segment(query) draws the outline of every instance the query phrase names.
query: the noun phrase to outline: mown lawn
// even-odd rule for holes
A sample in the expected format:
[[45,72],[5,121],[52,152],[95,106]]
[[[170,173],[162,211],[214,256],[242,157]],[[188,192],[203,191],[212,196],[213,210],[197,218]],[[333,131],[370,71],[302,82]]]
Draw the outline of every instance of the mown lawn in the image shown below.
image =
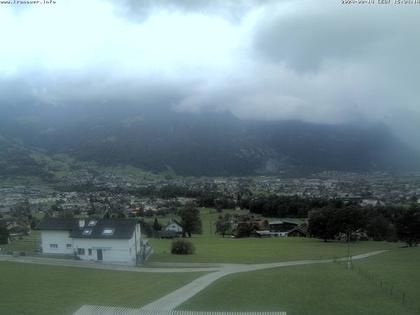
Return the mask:
[[[230,275],[218,281],[179,307],[184,310],[219,311],[286,311],[288,315],[410,315],[420,314],[417,309],[403,305],[398,297],[392,296],[376,283],[362,276],[354,270],[348,270],[342,265],[334,263],[325,264],[282,268]],[[420,253],[405,253],[401,255],[400,249],[389,254],[367,259],[362,264],[373,271],[386,275],[389,280],[398,283],[406,288],[417,298],[420,291],[420,268],[414,268],[420,261]],[[409,274],[413,275],[410,280]]]
[[[230,237],[223,238],[219,235],[215,234],[215,223],[219,215],[223,215],[227,213],[247,214],[248,210],[224,210],[221,214],[212,208],[200,208],[201,217],[203,229],[203,234],[199,235],[195,235],[190,239],[194,244],[196,248],[196,255],[180,256],[170,254],[171,240],[161,239],[149,239],[154,251],[154,253],[150,259],[151,262],[198,262],[203,263],[208,262],[213,263],[217,262],[232,263],[259,263],[301,259],[316,259],[342,257],[347,255],[347,243],[331,242],[326,243],[315,239],[301,238],[254,238],[234,239]],[[381,249],[391,249],[399,246],[401,244],[381,242],[359,242],[351,245],[351,252],[353,255]],[[168,217],[158,217],[160,224],[167,223]],[[268,221],[273,220],[279,220],[274,218],[266,218]],[[302,222],[302,220],[294,219],[298,222]],[[150,217],[148,220],[153,221]]]
[[173,274],[163,273],[144,273],[100,270],[78,268],[35,265],[18,263],[0,262],[0,314],[15,315],[42,315],[71,314],[84,304],[105,305],[132,307],[137,307],[147,304],[188,283],[200,275],[200,273],[177,273]]
[[[247,238],[239,239],[215,237],[206,237],[194,236],[190,239],[196,247],[196,254],[184,256],[172,255],[170,252],[171,240],[159,239],[149,239],[154,251],[154,253],[149,260],[153,262],[204,262],[245,263],[258,263],[305,259],[318,259],[339,257],[343,257],[347,255],[347,244],[342,242],[324,242],[316,239],[304,238]],[[351,254],[354,255],[382,249],[392,249],[401,245],[396,243],[364,241],[350,244]]]

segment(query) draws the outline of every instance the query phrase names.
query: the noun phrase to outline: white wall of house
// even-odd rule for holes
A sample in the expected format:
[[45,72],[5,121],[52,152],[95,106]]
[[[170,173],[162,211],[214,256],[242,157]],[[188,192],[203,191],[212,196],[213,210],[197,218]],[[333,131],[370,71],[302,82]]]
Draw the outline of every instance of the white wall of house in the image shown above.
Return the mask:
[[73,239],[69,237],[69,231],[58,231],[50,230],[52,231],[44,230],[41,233],[41,238],[42,252],[45,254],[73,254],[74,250]]
[[173,222],[169,224],[165,227],[166,232],[167,231],[171,231],[181,233],[182,231],[182,227],[179,225]]
[[[102,262],[107,263],[123,264],[134,265],[136,264],[136,258],[134,250],[130,250],[129,244],[130,240],[124,239],[81,239],[83,238],[77,239],[75,237],[74,242],[75,249],[79,258],[83,260],[87,260],[98,261],[98,250],[102,250]],[[83,250],[84,254],[80,254],[80,250],[79,249]]]
[[134,259],[136,254],[136,253],[140,253],[141,237],[140,224],[137,224],[136,226],[135,233],[133,233],[133,237],[128,241],[129,251],[130,253],[134,254]]

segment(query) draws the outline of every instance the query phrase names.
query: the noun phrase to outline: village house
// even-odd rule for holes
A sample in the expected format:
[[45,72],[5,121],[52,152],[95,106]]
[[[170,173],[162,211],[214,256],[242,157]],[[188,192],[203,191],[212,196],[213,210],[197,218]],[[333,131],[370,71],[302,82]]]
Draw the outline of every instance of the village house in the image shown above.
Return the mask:
[[163,227],[161,231],[159,231],[159,237],[162,238],[172,238],[179,237],[182,235],[183,231],[183,229],[180,223],[175,220],[171,219],[168,224],[164,227]]
[[182,235],[183,229],[180,223],[175,220],[170,220],[170,221],[163,229],[163,230],[168,231],[176,232],[177,233],[181,233]]
[[53,254],[74,255],[77,259],[90,261],[94,261],[113,264],[136,265],[144,261],[144,260],[151,251],[146,242],[141,239],[140,225],[138,221],[133,219],[78,219],[48,218],[41,221],[37,228],[41,233],[41,243],[42,253],[46,255]]

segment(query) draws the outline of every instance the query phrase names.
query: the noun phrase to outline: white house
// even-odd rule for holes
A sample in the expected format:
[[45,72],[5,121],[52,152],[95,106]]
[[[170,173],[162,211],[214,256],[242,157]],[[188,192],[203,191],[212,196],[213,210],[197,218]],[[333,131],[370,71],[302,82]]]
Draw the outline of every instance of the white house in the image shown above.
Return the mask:
[[163,227],[161,231],[159,231],[159,237],[162,238],[174,238],[182,236],[183,230],[182,226],[178,222],[174,220],[170,220],[170,221],[167,225]]
[[163,229],[163,230],[168,231],[179,233],[182,233],[183,231],[183,229],[180,223],[179,223],[175,220],[171,220]]
[[142,262],[145,258],[150,250],[146,245],[147,243],[141,239],[140,225],[137,220],[127,219],[69,219],[49,218],[41,221],[37,228],[41,231],[41,244],[43,254],[69,254],[74,255],[82,260],[96,261],[106,263],[130,265],[135,265]]

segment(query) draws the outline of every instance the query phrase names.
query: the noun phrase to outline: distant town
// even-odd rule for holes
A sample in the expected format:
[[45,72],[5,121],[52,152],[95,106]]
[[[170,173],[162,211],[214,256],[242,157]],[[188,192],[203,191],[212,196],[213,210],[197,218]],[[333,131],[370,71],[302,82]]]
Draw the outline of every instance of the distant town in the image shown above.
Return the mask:
[[413,172],[396,176],[385,173],[363,174],[339,172],[321,172],[308,178],[254,177],[217,177],[165,178],[161,177],[141,178],[131,175],[118,175],[111,173],[95,174],[88,170],[81,170],[65,177],[57,185],[3,185],[0,189],[0,219],[14,221],[13,226],[21,226],[21,231],[30,226],[35,227],[40,218],[45,216],[54,217],[103,217],[108,214],[113,217],[128,217],[165,215],[169,213],[175,213],[177,208],[191,202],[195,202],[199,206],[219,208],[240,208],[244,199],[250,200],[263,196],[294,196],[307,199],[322,199],[348,201],[367,207],[394,205],[402,206],[420,202],[420,172]]

